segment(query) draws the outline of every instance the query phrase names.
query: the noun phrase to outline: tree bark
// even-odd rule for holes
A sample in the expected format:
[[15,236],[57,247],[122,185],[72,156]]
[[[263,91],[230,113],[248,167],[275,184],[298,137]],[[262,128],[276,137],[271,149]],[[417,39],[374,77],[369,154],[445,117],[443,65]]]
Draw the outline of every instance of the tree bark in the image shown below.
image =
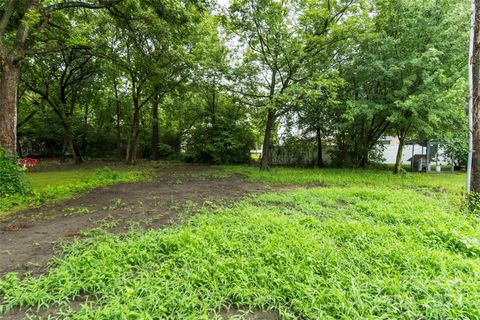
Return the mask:
[[121,159],[123,156],[122,144],[121,137],[120,114],[120,103],[118,95],[118,86],[116,73],[113,73],[113,86],[115,99],[116,111],[116,130],[117,138],[116,136],[117,142],[117,149],[118,155]]
[[62,119],[64,131],[64,141],[63,145],[62,152],[61,162],[65,162],[65,154],[66,152],[68,147],[70,147],[72,151],[72,154],[74,161],[75,164],[79,164],[83,162],[83,159],[79,148],[74,138],[74,136],[72,130],[70,126],[66,121]]
[[0,143],[9,155],[16,156],[17,138],[16,123],[17,125],[17,90],[21,65],[17,63],[5,59],[1,60],[0,71]]
[[271,135],[276,116],[275,111],[273,110],[269,110],[267,115],[267,119],[263,144],[261,163],[260,170],[265,171],[263,170],[268,170],[269,154],[270,145],[271,141]]
[[66,161],[65,157],[66,151],[67,153],[68,142],[65,134],[63,138],[63,140],[62,151],[60,157],[60,162],[63,163]]
[[325,166],[323,159],[322,143],[321,130],[318,126],[316,129],[316,133],[317,151],[317,166],[320,167],[320,168]]
[[87,137],[88,127],[88,117],[89,111],[88,104],[86,104],[84,110],[83,132],[81,148],[81,154],[86,155],[87,153],[88,141]]
[[71,141],[71,145],[73,153],[74,160],[75,164],[79,164],[83,162],[83,158],[79,147],[74,138],[72,137]]
[[128,142],[126,156],[126,160],[127,164],[131,164],[133,165],[136,163],[138,146],[139,132],[139,127],[140,109],[138,105],[134,105],[134,112],[132,120],[132,124],[131,131]]
[[156,93],[153,98],[152,107],[152,126],[151,147],[151,159],[154,160],[158,160],[158,151],[159,135],[158,114],[158,93]]
[[360,162],[360,167],[364,169],[366,169],[368,166],[369,159],[368,154],[368,150],[367,152],[363,154]]
[[402,163],[403,153],[406,137],[407,136],[403,135],[398,137],[400,141],[398,151],[397,150],[396,160],[393,171],[394,174],[398,174],[400,172]]
[[473,102],[473,108],[472,112],[473,116],[473,153],[471,179],[471,191],[476,192],[476,193],[480,192],[480,126],[479,119],[480,121],[479,94],[479,69],[477,64],[474,70],[475,70],[474,77],[474,87],[473,94],[474,92]]

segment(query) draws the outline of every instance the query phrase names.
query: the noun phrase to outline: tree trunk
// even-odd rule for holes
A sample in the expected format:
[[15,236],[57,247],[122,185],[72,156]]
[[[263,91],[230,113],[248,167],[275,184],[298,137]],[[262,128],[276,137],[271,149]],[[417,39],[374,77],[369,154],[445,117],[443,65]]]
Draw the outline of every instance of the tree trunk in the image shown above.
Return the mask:
[[89,111],[88,104],[86,104],[85,107],[84,111],[83,132],[81,148],[81,154],[85,155],[87,154],[88,140],[87,142],[88,123],[88,117]]
[[275,116],[275,111],[271,110],[269,110],[267,116],[267,120],[264,137],[262,154],[260,170],[267,170],[268,168],[269,156],[269,152],[271,140],[271,135],[276,115]]
[[369,159],[368,154],[368,150],[367,152],[363,154],[360,162],[360,167],[366,169],[368,166]]
[[399,142],[400,140],[399,146],[396,157],[396,161],[394,167],[393,173],[396,174],[397,174],[400,172],[402,164],[403,154],[404,147],[406,138],[405,135],[401,135],[403,136],[399,136]]
[[132,165],[136,163],[138,145],[139,133],[139,120],[140,112],[139,108],[136,104],[134,107],[134,111],[131,130],[128,142],[126,156],[126,160],[127,164],[132,164]]
[[65,153],[66,155],[68,145],[69,145],[66,135],[64,135],[64,139],[62,147],[62,151],[60,157],[60,162],[63,163],[64,163],[66,159],[65,158]]
[[154,160],[158,160],[158,147],[159,139],[158,112],[158,94],[156,93],[153,98],[152,107],[152,126],[151,147],[151,159]]
[[322,145],[321,129],[318,126],[316,129],[316,133],[317,151],[317,166],[320,167],[320,168],[325,166],[325,164],[323,160]]
[[473,146],[472,144],[473,153],[471,179],[471,191],[478,193],[480,192],[480,125],[479,121],[480,119],[479,96],[479,86],[478,82],[479,78],[478,74],[479,70],[476,68],[474,84],[474,93],[473,112],[472,110],[473,118]]
[[75,164],[79,164],[83,162],[83,159],[79,148],[76,142],[75,142],[73,134],[70,125],[64,121],[63,125],[64,129],[64,142],[63,146],[61,162],[65,162],[65,153],[68,147],[70,147],[71,148],[74,161]]
[[73,156],[75,164],[79,164],[83,162],[83,158],[80,149],[77,144],[73,137],[72,136],[71,143],[71,147],[73,152]]
[[20,63],[18,63],[2,60],[0,68],[0,144],[10,156],[16,156],[17,136],[16,138],[17,112],[17,89],[20,71]]
[[116,74],[114,72],[113,76],[114,94],[115,98],[116,110],[116,119],[117,147],[117,151],[120,158],[124,157],[123,156],[122,144],[121,137],[120,115],[120,103],[118,95],[118,87]]

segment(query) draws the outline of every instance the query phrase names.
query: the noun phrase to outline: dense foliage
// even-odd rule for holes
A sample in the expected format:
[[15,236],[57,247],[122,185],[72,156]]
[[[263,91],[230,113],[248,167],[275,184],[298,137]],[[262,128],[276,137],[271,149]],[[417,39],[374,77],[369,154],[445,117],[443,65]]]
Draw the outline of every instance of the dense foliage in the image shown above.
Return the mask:
[[[16,96],[6,91],[0,118],[11,124],[14,111],[7,111],[18,96],[18,121],[19,153],[66,157],[71,156],[79,163],[84,158],[120,157],[133,165],[140,156],[156,159],[170,157],[212,162],[248,162],[250,148],[263,149],[262,168],[268,168],[269,146],[283,142],[278,136],[289,130],[291,135],[307,140],[314,139],[320,149],[327,139],[334,148],[333,164],[340,166],[367,166],[381,136],[392,135],[400,139],[398,160],[407,141],[445,140],[466,132],[464,105],[467,94],[465,65],[468,42],[469,1],[463,1],[305,0],[274,1],[236,0],[225,6],[208,2],[191,1],[162,3],[136,0],[88,1],[65,4],[42,0],[36,7],[26,0],[10,0],[0,4],[0,50],[3,74],[18,71],[17,84],[5,87],[19,88]],[[5,137],[12,137],[11,126],[0,125]],[[317,166],[325,166],[322,157],[317,157]],[[11,40],[25,31],[25,39]],[[17,57],[8,57],[9,53],[23,53]],[[12,67],[10,61],[22,61]]]
[[5,198],[9,196],[16,195],[22,195],[27,194],[30,190],[30,186],[21,167],[16,164],[13,159],[6,154],[4,149],[0,147],[0,199]]

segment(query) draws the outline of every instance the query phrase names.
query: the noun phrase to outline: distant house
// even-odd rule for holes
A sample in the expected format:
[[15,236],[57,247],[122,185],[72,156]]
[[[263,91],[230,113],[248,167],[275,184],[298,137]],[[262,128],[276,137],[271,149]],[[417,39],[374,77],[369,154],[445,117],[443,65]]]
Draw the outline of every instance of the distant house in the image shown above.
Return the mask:
[[[430,161],[428,163],[442,165],[447,165],[452,163],[451,159],[450,159],[444,155],[444,149],[440,143],[436,141],[425,142],[413,141],[408,141],[404,147],[402,159],[402,164],[410,164],[412,159],[418,160],[420,155],[424,157],[423,164],[427,167],[427,155]],[[399,139],[397,137],[389,136],[383,136],[377,141],[383,148],[383,156],[385,160],[384,163],[389,164],[393,164],[395,163],[398,150],[400,143]]]

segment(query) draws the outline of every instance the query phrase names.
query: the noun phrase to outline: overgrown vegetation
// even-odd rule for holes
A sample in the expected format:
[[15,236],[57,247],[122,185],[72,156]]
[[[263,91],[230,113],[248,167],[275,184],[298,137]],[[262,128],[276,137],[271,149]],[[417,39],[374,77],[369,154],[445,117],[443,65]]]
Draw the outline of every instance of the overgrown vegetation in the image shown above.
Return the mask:
[[11,196],[21,196],[27,194],[30,190],[30,186],[28,182],[25,177],[23,170],[15,163],[13,158],[6,155],[5,151],[0,145],[0,199]]
[[83,192],[96,188],[120,182],[131,182],[145,180],[151,178],[151,168],[124,168],[121,170],[114,170],[108,167],[102,168],[45,172],[31,173],[22,179],[29,179],[24,183],[31,184],[32,188],[31,192],[27,193],[13,193],[0,197],[0,216],[16,210],[38,207],[44,204],[49,204],[77,196]]
[[[186,224],[162,230],[147,231],[133,230],[125,235],[113,235],[97,229],[62,248],[62,257],[52,261],[48,272],[41,276],[20,278],[12,273],[3,278],[0,284],[3,313],[15,307],[36,308],[59,307],[63,315],[77,319],[94,319],[127,317],[180,319],[203,319],[220,318],[221,309],[232,307],[247,310],[270,309],[279,310],[282,319],[310,319],[397,318],[474,319],[480,317],[480,290],[477,283],[480,270],[480,222],[476,216],[463,214],[458,208],[458,197],[462,184],[463,175],[422,175],[408,174],[394,178],[386,172],[338,170],[275,169],[266,174],[244,167],[228,167],[226,172],[241,172],[258,181],[310,186],[289,191],[259,195],[243,201],[230,208],[206,210],[190,219]],[[79,310],[71,310],[68,303],[78,298],[87,299]],[[312,183],[323,184],[312,188]]]

